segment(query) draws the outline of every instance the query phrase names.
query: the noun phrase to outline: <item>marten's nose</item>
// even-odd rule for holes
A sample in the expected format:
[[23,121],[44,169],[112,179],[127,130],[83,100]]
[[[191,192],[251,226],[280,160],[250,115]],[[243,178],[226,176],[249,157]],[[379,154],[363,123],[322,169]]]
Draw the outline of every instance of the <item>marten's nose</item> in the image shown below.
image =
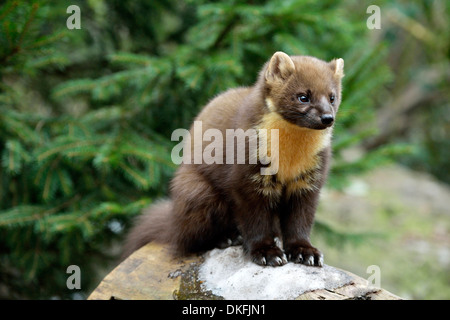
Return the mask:
[[333,123],[334,119],[333,115],[331,114],[325,114],[321,116],[321,120],[322,124],[327,125],[329,125]]

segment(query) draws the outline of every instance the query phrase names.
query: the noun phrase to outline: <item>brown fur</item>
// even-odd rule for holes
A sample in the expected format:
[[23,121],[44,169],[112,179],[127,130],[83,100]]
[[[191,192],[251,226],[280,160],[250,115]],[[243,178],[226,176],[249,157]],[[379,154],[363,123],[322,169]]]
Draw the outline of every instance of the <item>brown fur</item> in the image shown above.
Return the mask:
[[[171,183],[170,200],[157,204],[139,218],[135,228],[130,233],[125,248],[126,256],[147,242],[156,241],[171,244],[178,255],[204,251],[242,237],[244,249],[254,262],[264,265],[281,265],[287,262],[287,258],[295,262],[322,266],[322,254],[310,244],[309,235],[313,223],[320,190],[326,179],[331,153],[330,144],[332,124],[324,122],[324,115],[335,118],[341,99],[341,79],[343,75],[343,59],[334,60],[328,63],[313,57],[299,56],[290,57],[278,51],[263,68],[254,87],[232,89],[218,96],[205,106],[196,119],[202,122],[203,131],[212,128],[219,129],[225,138],[225,129],[279,129],[279,169],[277,175],[265,176],[260,174],[261,164],[198,164],[181,164]],[[299,97],[306,94],[311,100],[307,103],[301,103]],[[224,142],[223,163],[226,155]],[[282,248],[276,239],[282,241]],[[190,134],[193,140],[193,127]]]

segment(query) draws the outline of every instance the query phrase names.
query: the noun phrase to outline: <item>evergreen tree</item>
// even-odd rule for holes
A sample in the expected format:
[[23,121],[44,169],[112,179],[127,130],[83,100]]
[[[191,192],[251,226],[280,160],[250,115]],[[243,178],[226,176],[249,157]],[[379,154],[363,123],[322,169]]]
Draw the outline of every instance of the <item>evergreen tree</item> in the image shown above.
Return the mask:
[[[0,156],[0,295],[25,298],[72,297],[66,286],[66,267],[73,264],[81,267],[83,293],[89,293],[98,280],[92,276],[99,262],[117,257],[112,245],[121,237],[135,215],[157,198],[167,194],[168,182],[176,167],[170,159],[172,131],[177,128],[188,128],[195,115],[208,100],[228,88],[252,84],[264,62],[278,49],[293,55],[313,55],[325,60],[341,57],[346,61],[343,100],[334,135],[334,161],[329,187],[341,188],[349,176],[363,172],[385,161],[402,148],[384,144],[351,163],[344,160],[340,152],[347,147],[359,145],[374,132],[373,122],[375,110],[374,92],[382,92],[392,76],[387,66],[385,44],[373,46],[368,41],[364,7],[360,15],[342,14],[359,6],[331,1],[312,2],[304,0],[272,1],[193,1],[80,1],[82,30],[67,30],[65,24],[67,3],[38,0],[31,3],[9,0],[0,9]],[[318,230],[333,239],[346,237],[318,220]]]

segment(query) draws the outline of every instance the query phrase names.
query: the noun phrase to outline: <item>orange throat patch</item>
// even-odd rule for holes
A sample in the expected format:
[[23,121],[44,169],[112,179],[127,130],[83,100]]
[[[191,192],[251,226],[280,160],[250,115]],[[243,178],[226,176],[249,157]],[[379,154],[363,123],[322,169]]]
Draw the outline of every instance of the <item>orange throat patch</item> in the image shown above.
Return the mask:
[[[320,165],[319,160],[318,153],[330,145],[332,129],[316,130],[300,127],[285,120],[276,112],[273,111],[264,115],[258,129],[267,129],[267,136],[262,138],[266,141],[267,147],[267,155],[272,158],[272,163],[278,160],[278,166],[277,179],[282,183],[288,183],[293,181],[301,174],[316,168]],[[279,138],[278,149],[278,159],[275,159],[276,155],[271,154],[271,129],[277,129]]]

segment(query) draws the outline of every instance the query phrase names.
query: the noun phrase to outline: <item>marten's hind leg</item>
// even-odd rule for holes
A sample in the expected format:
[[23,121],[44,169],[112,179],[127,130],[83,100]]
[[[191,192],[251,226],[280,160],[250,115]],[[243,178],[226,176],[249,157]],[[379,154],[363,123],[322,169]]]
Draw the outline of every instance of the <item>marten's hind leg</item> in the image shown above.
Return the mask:
[[190,164],[180,167],[173,181],[172,188],[172,198],[174,202],[173,217],[174,237],[173,239],[176,251],[181,254],[186,254],[196,252],[201,252],[212,249],[216,247],[224,247],[224,243],[229,243],[228,238],[233,243],[238,237],[237,231],[232,216],[229,211],[229,205],[214,187],[200,174]]

